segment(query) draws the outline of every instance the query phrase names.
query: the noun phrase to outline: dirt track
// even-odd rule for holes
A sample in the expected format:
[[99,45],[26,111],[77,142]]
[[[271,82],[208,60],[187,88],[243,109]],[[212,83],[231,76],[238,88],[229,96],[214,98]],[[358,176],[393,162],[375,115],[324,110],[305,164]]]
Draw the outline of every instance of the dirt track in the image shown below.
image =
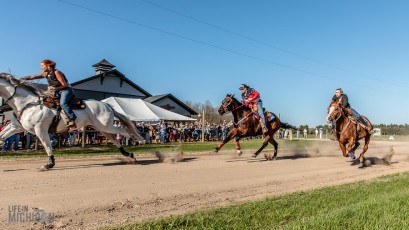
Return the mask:
[[[174,163],[159,163],[155,156],[138,158],[140,164],[134,165],[125,164],[122,157],[95,157],[68,159],[56,158],[57,164],[54,170],[40,173],[39,169],[47,159],[35,160],[0,160],[0,229],[44,228],[87,229],[119,224],[173,214],[179,214],[194,210],[262,198],[268,196],[370,179],[387,174],[409,171],[409,143],[399,142],[378,142],[372,141],[367,155],[376,164],[368,168],[360,168],[356,165],[351,165],[349,158],[343,158],[335,143],[325,149],[321,148],[297,149],[279,152],[279,158],[275,161],[266,161],[261,154],[257,159],[251,158],[249,152],[240,157],[235,156],[234,151],[223,151],[217,154],[194,154],[184,153],[182,162]],[[9,209],[10,205],[22,205],[43,210],[48,213],[54,213],[56,219],[48,225],[39,223],[9,223]],[[394,154],[391,165],[382,165],[380,159],[390,152],[390,146],[393,146]]]

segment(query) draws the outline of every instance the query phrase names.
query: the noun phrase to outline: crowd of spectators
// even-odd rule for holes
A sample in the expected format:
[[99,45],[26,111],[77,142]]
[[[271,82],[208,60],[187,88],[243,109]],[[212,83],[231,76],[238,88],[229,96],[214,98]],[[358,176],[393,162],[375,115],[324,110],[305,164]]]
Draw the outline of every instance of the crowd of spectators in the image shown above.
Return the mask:
[[[196,142],[204,140],[205,141],[221,141],[225,139],[233,126],[233,121],[224,121],[219,124],[206,122],[204,126],[199,122],[166,122],[162,121],[156,124],[134,123],[138,131],[145,140],[147,144],[160,144],[176,142]],[[2,141],[2,151],[14,151],[20,149],[30,150],[34,148],[35,136],[34,136],[26,131],[25,132],[13,135]],[[55,135],[49,134],[54,148],[62,147],[77,146],[81,145],[83,140],[83,131],[70,131],[72,132]],[[99,145],[108,143],[107,142],[106,138],[100,133],[87,126],[85,134],[85,144],[91,145],[94,144]],[[130,140],[117,133],[116,138],[124,145],[132,145],[134,140]],[[278,138],[288,138],[289,133],[288,130],[280,130],[276,133]],[[120,121],[116,120],[113,125],[119,127],[121,127]],[[4,120],[0,130],[1,131],[2,127],[8,124],[9,120]]]

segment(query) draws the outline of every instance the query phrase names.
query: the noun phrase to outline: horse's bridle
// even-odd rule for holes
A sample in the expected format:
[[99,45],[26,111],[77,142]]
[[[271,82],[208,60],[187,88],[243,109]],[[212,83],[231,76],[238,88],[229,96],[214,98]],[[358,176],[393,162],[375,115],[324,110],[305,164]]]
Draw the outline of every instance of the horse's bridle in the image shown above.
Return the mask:
[[[339,115],[335,120],[332,115],[331,113],[331,117],[330,115],[331,119],[330,121],[334,121],[335,123],[336,124],[336,123],[340,118],[344,112],[343,111],[342,107],[340,107],[340,111]],[[339,131],[337,131],[336,125],[334,127],[335,131],[340,134],[344,133],[351,122],[351,121],[349,118],[348,124],[345,126],[344,126],[343,130]]]
[[244,104],[241,105],[236,107],[231,110],[227,110],[229,109],[226,107],[230,106],[230,105],[233,101],[232,97],[229,97],[230,101],[225,105],[226,104],[222,103],[223,109],[225,112],[225,113],[232,112],[244,106]]
[[333,118],[332,114],[332,112],[330,116],[331,120],[329,121],[333,121],[337,122],[340,118],[341,117],[343,112],[342,109],[342,108],[339,109],[341,110],[338,117],[337,118]]
[[16,89],[19,85],[18,84],[14,84],[10,81],[8,82],[12,85],[10,86],[13,86],[14,91],[10,97],[6,100],[5,99],[4,104],[7,104],[9,100],[11,100],[14,96],[16,93],[17,89]]
[[[40,100],[36,101],[38,102],[32,102],[28,103],[19,111],[17,111],[17,113],[16,117],[19,122],[20,120],[21,116],[24,111],[30,106],[33,105],[37,105],[41,104]],[[23,88],[25,87],[18,84],[13,83],[11,80],[7,79],[11,86],[13,86],[14,91],[10,97],[6,100],[5,99],[4,104],[6,104],[15,96],[17,89],[17,87],[23,87]]]

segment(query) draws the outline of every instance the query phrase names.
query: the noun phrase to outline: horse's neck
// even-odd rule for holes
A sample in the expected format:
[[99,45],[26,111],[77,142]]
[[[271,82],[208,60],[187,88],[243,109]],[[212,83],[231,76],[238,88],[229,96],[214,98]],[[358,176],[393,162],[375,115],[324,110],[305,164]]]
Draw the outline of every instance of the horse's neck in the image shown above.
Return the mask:
[[342,112],[340,118],[337,120],[336,125],[340,127],[343,127],[345,124],[346,126],[349,121],[349,118],[346,116],[344,112]]
[[14,111],[16,113],[20,112],[27,104],[38,101],[38,96],[35,95],[30,93],[25,90],[20,90],[20,88],[16,88],[17,91],[16,92],[12,98],[7,102]]
[[[243,107],[239,109],[233,111],[233,116],[236,121],[236,122],[244,117],[250,112],[252,111],[245,109],[245,107]],[[239,106],[241,106],[240,104]]]

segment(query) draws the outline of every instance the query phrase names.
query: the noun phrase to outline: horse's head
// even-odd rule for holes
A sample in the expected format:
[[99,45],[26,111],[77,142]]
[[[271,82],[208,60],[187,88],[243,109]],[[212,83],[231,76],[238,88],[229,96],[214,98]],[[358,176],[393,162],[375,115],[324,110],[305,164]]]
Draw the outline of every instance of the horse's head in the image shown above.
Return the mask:
[[19,87],[25,89],[25,92],[19,92],[20,96],[27,96],[31,95],[36,97],[41,94],[41,91],[35,87],[27,83],[26,83],[22,80],[16,78],[12,75],[7,73],[0,73],[0,95],[2,96],[6,103],[15,96],[17,91],[16,88]]
[[330,105],[328,109],[328,113],[326,119],[328,123],[334,120],[338,120],[341,116],[343,111],[342,112],[342,108],[339,102],[337,102],[333,101]]
[[226,113],[231,111],[236,107],[236,103],[233,103],[236,101],[234,97],[234,94],[227,94],[225,98],[223,100],[220,107],[219,107],[218,111],[220,115],[224,115]]

